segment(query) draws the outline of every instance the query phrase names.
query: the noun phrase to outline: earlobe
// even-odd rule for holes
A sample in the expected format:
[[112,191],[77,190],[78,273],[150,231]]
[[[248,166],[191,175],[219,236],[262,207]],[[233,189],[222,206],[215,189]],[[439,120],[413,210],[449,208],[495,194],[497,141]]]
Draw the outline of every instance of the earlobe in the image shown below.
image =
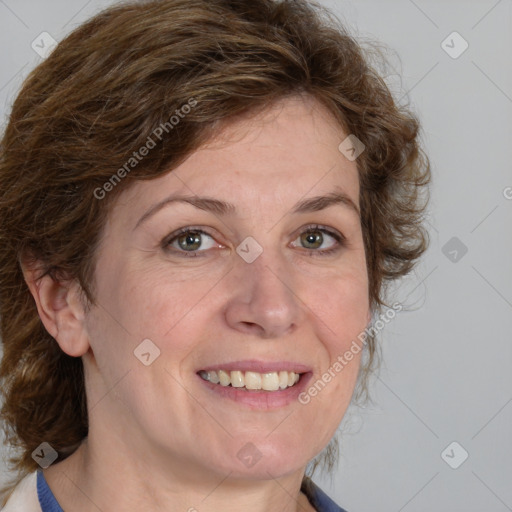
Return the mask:
[[38,268],[23,266],[23,272],[26,282],[35,301],[40,318],[47,331],[58,343],[61,349],[68,355],[78,357],[86,353],[89,348],[89,342],[85,327],[85,312],[80,296],[81,288],[76,280],[59,281],[48,275],[39,278]]

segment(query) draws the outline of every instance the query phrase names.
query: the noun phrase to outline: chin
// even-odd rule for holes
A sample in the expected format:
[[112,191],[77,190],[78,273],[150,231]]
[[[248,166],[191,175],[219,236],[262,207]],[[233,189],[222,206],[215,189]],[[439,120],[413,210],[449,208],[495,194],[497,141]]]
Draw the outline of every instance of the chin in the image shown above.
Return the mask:
[[232,478],[264,480],[271,478],[280,478],[305,469],[307,463],[321,451],[322,447],[315,451],[315,447],[307,446],[307,440],[288,440],[278,444],[276,439],[271,441],[263,435],[258,440],[255,435],[251,441],[247,435],[247,438],[234,443],[231,449],[224,454],[218,461],[222,469],[217,464],[217,469],[231,474]]

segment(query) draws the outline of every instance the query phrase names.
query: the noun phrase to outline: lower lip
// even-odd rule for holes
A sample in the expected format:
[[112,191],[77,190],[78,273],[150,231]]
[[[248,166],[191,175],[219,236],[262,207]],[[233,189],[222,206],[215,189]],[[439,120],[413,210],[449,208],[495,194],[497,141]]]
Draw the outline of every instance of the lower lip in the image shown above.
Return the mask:
[[271,391],[253,390],[247,390],[244,388],[238,388],[230,386],[223,386],[219,384],[215,384],[205,380],[198,375],[198,377],[203,384],[217,396],[226,398],[254,409],[272,409],[281,408],[298,401],[298,397],[305,388],[313,373],[303,373],[295,385],[282,390]]

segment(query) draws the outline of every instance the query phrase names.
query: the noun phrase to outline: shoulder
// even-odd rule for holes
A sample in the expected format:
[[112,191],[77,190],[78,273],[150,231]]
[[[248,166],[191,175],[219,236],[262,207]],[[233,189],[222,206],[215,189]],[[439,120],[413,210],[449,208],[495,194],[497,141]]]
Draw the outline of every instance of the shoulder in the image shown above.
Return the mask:
[[36,471],[26,476],[16,485],[6,504],[1,510],[1,512],[41,512],[37,491],[37,471]]
[[308,477],[304,477],[301,488],[301,490],[307,497],[312,506],[314,507],[317,512],[347,512],[340,507],[326,494]]

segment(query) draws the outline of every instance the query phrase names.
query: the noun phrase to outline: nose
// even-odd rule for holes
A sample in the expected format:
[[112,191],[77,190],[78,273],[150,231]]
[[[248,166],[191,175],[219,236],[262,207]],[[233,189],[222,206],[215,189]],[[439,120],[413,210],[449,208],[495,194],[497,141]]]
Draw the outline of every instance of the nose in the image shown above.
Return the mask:
[[272,256],[269,251],[264,251],[254,262],[248,263],[240,258],[236,263],[237,267],[230,275],[229,285],[233,292],[225,311],[225,318],[230,327],[246,334],[251,334],[266,339],[282,337],[295,331],[300,324],[303,313],[303,303],[298,296],[291,267],[284,261],[277,256]]

